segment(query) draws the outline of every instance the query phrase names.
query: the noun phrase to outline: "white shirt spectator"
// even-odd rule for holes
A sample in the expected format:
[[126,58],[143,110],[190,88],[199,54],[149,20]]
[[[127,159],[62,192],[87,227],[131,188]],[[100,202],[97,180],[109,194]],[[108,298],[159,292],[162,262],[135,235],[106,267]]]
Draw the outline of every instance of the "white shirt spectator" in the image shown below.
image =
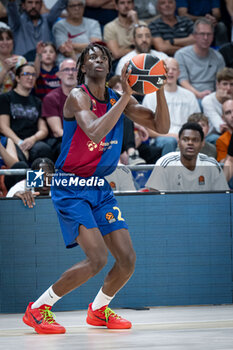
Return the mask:
[[14,197],[15,193],[18,192],[29,190],[32,190],[34,193],[34,189],[30,189],[26,187],[26,180],[24,180],[26,179],[22,180],[17,183],[12,187],[11,187],[6,196],[8,198]]
[[105,178],[109,183],[113,191],[136,191],[131,171],[127,167],[121,166],[123,167],[118,168],[111,174],[105,177]]
[[229,189],[225,176],[219,164],[215,159],[200,153],[198,155],[195,169],[192,171],[183,166],[180,160],[180,152],[171,152],[162,157],[157,161],[149,179],[146,184],[146,187],[161,191],[177,192],[178,191],[190,192],[211,191],[224,191]]
[[[169,133],[177,134],[184,123],[187,122],[188,117],[193,113],[200,113],[200,107],[196,98],[194,94],[190,91],[179,86],[177,86],[177,90],[174,92],[169,92],[165,90],[164,91],[170,115],[170,119],[171,123],[170,126]],[[157,103],[156,92],[151,94],[146,95],[143,100],[143,106],[149,108],[153,111],[157,110],[156,109]]]
[[208,134],[215,133],[221,133],[220,129],[220,125],[225,123],[222,118],[222,104],[217,100],[216,96],[216,92],[214,92],[204,97],[202,101],[203,112],[205,115],[209,120],[209,130]]

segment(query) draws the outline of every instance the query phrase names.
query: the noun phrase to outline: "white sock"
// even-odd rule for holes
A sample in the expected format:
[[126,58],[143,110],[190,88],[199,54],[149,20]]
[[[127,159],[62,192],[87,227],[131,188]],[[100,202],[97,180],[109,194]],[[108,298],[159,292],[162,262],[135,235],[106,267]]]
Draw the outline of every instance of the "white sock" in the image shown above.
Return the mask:
[[104,306],[109,304],[114,297],[116,295],[112,296],[113,297],[107,295],[102,292],[102,287],[96,296],[92,304],[92,309],[93,311],[98,309]]
[[57,301],[61,299],[61,297],[57,296],[54,292],[52,288],[52,286],[50,286],[37,300],[33,303],[31,307],[32,309],[37,308],[38,308],[42,305],[46,304],[47,305],[53,306]]

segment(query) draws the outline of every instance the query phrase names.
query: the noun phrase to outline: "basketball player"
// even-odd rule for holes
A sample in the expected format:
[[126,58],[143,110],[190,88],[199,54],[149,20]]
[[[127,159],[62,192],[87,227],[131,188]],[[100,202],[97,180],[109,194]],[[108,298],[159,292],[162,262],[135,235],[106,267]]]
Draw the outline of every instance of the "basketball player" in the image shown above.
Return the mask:
[[[55,321],[51,308],[60,298],[81,285],[100,271],[107,262],[107,249],[111,252],[115,259],[114,265],[106,277],[102,287],[93,302],[89,306],[86,320],[88,324],[96,326],[105,326],[112,329],[122,329],[131,328],[131,323],[119,316],[110,309],[108,305],[118,291],[124,286],[134,272],[135,254],[126,223],[119,208],[109,185],[104,177],[112,172],[116,167],[120,156],[123,130],[123,112],[132,120],[160,133],[166,133],[169,128],[169,114],[164,94],[163,87],[157,92],[157,109],[155,113],[143,107],[131,96],[133,92],[128,83],[127,63],[122,72],[122,84],[123,92],[121,96],[106,86],[106,78],[111,68],[111,57],[107,48],[91,43],[82,53],[78,62],[78,81],[79,87],[71,90],[64,107],[64,132],[61,152],[55,167],[59,169],[55,177],[57,184],[52,190],[52,199],[58,215],[65,243],[67,248],[72,247],[79,244],[86,255],[86,259],[74,265],[68,270],[34,302],[29,303],[23,321],[28,325],[34,328],[36,332],[45,334],[58,333],[65,333],[65,328]],[[69,182],[71,177],[73,185],[65,187],[61,183]],[[92,182],[92,187],[88,185]]]

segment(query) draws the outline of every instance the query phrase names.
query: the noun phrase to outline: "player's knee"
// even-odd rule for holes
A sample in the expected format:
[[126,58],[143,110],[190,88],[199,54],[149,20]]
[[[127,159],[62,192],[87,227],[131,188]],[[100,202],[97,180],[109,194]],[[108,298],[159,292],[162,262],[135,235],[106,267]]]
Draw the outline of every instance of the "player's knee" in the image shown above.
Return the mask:
[[120,261],[120,265],[122,270],[127,274],[132,274],[134,272],[136,259],[136,255],[134,250],[131,251],[124,255]]
[[103,269],[103,268],[107,263],[107,253],[105,254],[100,254],[96,256],[90,260],[90,264],[92,273],[93,276],[97,274],[97,273]]

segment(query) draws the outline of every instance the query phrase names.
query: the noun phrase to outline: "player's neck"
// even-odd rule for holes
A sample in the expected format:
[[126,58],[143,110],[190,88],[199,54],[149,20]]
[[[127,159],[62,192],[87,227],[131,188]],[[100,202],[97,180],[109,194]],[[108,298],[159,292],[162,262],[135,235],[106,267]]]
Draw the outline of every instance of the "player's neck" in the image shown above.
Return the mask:
[[103,101],[106,99],[106,84],[105,80],[100,82],[97,85],[96,82],[89,80],[87,84],[88,88],[93,96],[97,98],[98,100]]

